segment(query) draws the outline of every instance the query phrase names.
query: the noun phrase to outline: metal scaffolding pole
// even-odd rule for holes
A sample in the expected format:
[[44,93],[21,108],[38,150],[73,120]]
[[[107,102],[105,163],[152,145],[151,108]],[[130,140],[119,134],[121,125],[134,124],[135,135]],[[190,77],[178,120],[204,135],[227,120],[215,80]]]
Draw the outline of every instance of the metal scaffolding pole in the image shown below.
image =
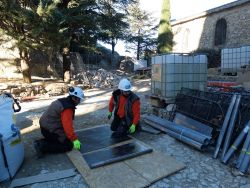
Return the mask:
[[246,173],[248,170],[250,163],[250,142],[249,145],[244,156],[244,158],[240,166],[239,171],[243,172],[241,173]]
[[229,147],[230,141],[231,143],[231,138],[233,130],[234,130],[235,124],[239,110],[241,98],[241,95],[238,95],[236,100],[235,107],[234,105],[233,111],[231,115],[230,122],[227,130],[227,134],[223,145],[223,148],[221,156],[221,159],[222,161]]
[[239,149],[240,148],[238,148],[243,141],[245,139],[250,127],[250,121],[248,121],[247,125],[245,127],[241,132],[234,142],[231,146],[227,153],[225,155],[222,161],[225,165],[227,163],[235,151]]
[[244,158],[244,157],[249,145],[250,145],[250,129],[249,129],[247,134],[247,138],[246,138],[243,146],[239,157],[236,163],[236,168],[240,168],[242,162]]
[[224,136],[225,133],[227,129],[228,125],[233,109],[233,108],[235,104],[237,95],[234,94],[231,100],[230,105],[227,111],[223,124],[222,128],[220,132],[219,137],[217,140],[216,147],[214,153],[213,158],[217,158],[219,152]]

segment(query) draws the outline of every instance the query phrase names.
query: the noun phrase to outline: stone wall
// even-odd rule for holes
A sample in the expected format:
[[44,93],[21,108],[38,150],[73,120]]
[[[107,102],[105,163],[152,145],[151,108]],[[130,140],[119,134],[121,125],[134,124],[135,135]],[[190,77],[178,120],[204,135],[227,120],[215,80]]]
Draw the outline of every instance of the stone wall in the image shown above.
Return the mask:
[[[209,10],[205,12],[192,16],[179,20],[172,22],[172,28],[174,35],[174,40],[175,44],[173,48],[173,52],[190,52],[199,49],[212,49],[219,50],[217,49],[227,48],[238,47],[246,45],[250,45],[250,33],[249,35],[250,27],[250,0],[241,0],[224,6]],[[226,20],[227,24],[226,41],[224,45],[216,46],[214,44],[215,30],[216,22],[223,18]]]

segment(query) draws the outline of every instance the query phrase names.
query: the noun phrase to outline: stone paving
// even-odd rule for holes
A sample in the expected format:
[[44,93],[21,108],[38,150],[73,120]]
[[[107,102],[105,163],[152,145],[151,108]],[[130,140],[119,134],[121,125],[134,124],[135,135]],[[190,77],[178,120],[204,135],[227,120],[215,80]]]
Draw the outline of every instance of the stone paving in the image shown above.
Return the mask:
[[190,147],[172,138],[167,135],[163,135],[157,138],[150,137],[152,138],[147,140],[143,139],[145,133],[142,133],[141,138],[145,142],[153,147],[157,150],[164,152],[172,156],[177,160],[182,161],[186,165],[185,169],[177,173],[163,179],[157,182],[150,186],[150,188],[201,188],[205,187],[220,188],[245,188],[250,187],[250,177],[236,176],[232,175],[230,165],[225,165],[221,163],[219,159],[212,159],[213,150],[205,152],[201,152]]

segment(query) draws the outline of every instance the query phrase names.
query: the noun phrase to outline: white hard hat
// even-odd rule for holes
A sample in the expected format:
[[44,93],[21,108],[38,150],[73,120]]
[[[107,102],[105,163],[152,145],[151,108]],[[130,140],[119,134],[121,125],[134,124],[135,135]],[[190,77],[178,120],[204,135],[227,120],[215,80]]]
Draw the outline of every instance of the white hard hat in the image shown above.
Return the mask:
[[78,87],[70,87],[69,90],[69,95],[74,96],[75,96],[81,99],[81,103],[83,101],[84,95],[84,94],[82,89]]
[[130,91],[132,88],[132,86],[129,80],[124,78],[125,79],[123,79],[119,82],[118,89],[122,90],[123,91]]

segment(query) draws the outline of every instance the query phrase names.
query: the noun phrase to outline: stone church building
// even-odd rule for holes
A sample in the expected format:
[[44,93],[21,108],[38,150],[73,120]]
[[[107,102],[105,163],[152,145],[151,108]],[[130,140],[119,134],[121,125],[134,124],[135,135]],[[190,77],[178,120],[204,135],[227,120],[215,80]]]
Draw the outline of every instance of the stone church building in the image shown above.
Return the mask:
[[250,0],[240,0],[215,8],[206,11],[192,16],[186,17],[182,19],[176,20],[171,22],[173,34],[174,34],[174,44],[173,51],[176,52],[186,53],[191,52],[197,50],[209,49],[218,50],[225,48],[232,48],[250,45]]

